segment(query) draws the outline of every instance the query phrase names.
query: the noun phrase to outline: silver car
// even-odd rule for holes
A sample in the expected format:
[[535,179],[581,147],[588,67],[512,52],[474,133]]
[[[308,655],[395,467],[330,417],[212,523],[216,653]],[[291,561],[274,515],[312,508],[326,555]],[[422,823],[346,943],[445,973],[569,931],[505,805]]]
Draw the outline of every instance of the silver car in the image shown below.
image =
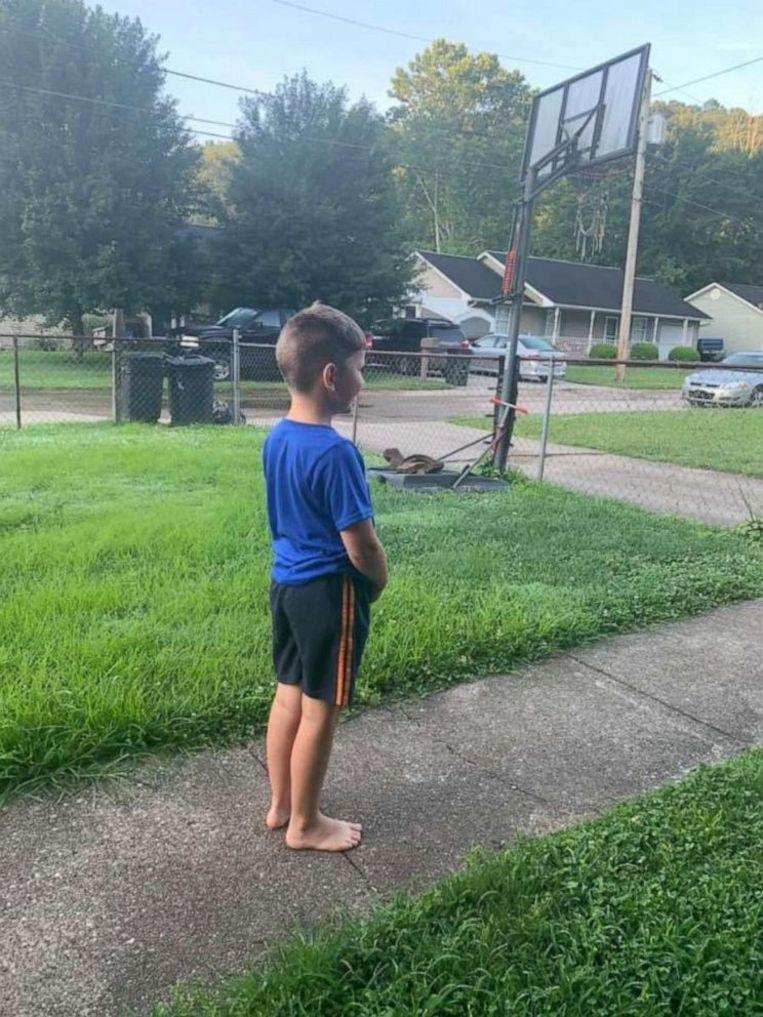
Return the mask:
[[727,357],[720,363],[728,367],[736,365],[747,367],[760,367],[760,371],[738,371],[714,368],[693,373],[687,376],[682,387],[682,399],[691,406],[742,407],[763,407],[763,352],[740,352]]
[[[566,366],[564,354],[555,349],[545,338],[522,334],[518,341],[518,354],[520,358],[519,380],[531,380],[546,381],[548,375],[549,361],[553,362],[554,379],[564,378],[566,374]],[[505,334],[489,333],[472,343],[472,354],[471,369],[474,373],[497,374],[501,360],[506,354],[508,338]]]

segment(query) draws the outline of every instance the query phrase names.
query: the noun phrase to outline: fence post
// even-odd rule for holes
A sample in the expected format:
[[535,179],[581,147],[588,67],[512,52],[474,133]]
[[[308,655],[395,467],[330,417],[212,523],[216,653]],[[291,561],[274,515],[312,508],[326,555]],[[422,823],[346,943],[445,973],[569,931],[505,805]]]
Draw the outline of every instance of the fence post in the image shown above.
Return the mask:
[[113,421],[116,425],[120,423],[120,383],[119,374],[120,368],[118,350],[118,340],[114,337],[112,341],[111,366],[111,375],[112,415]]
[[353,444],[357,444],[358,417],[359,415],[359,395],[355,397],[353,405],[352,434],[352,440]]
[[550,420],[554,379],[554,364],[553,360],[549,360],[546,391],[546,398],[542,431],[537,480],[541,482],[543,479]]
[[240,330],[234,327],[232,335],[232,372],[233,394],[233,420],[234,426],[240,426],[241,420],[240,358]]
[[17,335],[13,335],[12,339],[13,347],[14,371],[14,383],[15,403],[16,425],[17,429],[21,429],[22,424],[21,419],[21,396],[20,381],[19,358],[19,339]]

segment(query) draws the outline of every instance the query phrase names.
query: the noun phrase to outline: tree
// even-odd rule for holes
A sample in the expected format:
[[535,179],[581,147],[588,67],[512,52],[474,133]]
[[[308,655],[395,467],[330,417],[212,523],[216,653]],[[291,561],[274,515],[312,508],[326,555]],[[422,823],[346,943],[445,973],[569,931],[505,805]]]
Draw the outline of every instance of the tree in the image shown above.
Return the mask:
[[403,299],[412,269],[404,247],[390,160],[385,152],[383,120],[365,100],[348,107],[344,89],[314,83],[304,74],[282,82],[272,95],[244,100],[237,139],[241,157],[230,164],[230,187],[226,197],[219,252],[220,290],[227,302],[303,306],[318,298],[366,321],[390,311],[390,304]]
[[[735,149],[718,150],[716,130],[708,120],[692,121],[682,116],[672,118],[666,144],[648,153],[638,264],[638,270],[687,294],[712,280],[759,283],[763,249],[763,217],[759,210],[763,201],[763,151],[750,155]],[[579,175],[558,182],[543,195],[536,209],[532,249],[535,255],[580,260],[575,240],[575,221],[580,195],[608,193],[607,223],[602,248],[583,259],[599,264],[622,265],[625,257],[633,166],[626,160],[596,182]]]
[[[162,94],[164,77],[154,38],[147,36],[139,21],[88,9],[78,0],[5,0],[0,15],[0,220],[0,305],[5,313],[42,315],[50,323],[64,321],[74,332],[82,332],[82,314],[111,307],[134,311],[176,301],[180,306],[191,302],[198,285],[192,254],[179,228],[196,204],[193,180],[198,155],[172,101]],[[78,101],[53,92],[83,97]]]
[[412,244],[455,253],[473,254],[477,249],[507,244],[514,202],[518,193],[518,175],[532,90],[520,73],[502,68],[495,54],[470,54],[464,45],[438,40],[411,61],[407,70],[399,68],[392,79],[390,95],[399,103],[390,113],[395,155],[399,163],[398,179],[406,211],[406,225]]

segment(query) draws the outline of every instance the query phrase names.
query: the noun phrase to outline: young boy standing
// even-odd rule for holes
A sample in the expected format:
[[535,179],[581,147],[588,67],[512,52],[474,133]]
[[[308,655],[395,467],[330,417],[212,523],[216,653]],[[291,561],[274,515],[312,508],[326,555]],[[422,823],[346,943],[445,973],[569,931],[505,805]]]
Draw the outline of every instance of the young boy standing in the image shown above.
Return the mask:
[[358,823],[326,817],[319,810],[319,801],[340,710],[351,703],[355,680],[370,626],[370,604],[379,597],[387,582],[386,555],[374,529],[372,505],[362,457],[352,442],[340,436],[331,425],[334,414],[347,411],[362,387],[366,345],[364,333],[351,318],[327,305],[315,305],[293,316],[282,329],[276,348],[277,363],[291,392],[290,412],[269,434],[263,453],[269,519],[275,555],[271,593],[274,659],[278,684],[270,715],[267,736],[267,759],[273,800],[265,822],[272,829],[286,827],[285,842],[290,848],[341,851],[358,846],[362,831]]

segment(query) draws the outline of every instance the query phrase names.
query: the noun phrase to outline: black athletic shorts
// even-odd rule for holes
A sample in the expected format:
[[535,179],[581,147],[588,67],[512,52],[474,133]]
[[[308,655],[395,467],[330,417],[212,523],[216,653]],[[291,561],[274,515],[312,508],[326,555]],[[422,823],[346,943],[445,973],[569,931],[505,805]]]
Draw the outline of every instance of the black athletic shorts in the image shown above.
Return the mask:
[[370,628],[370,584],[360,575],[333,574],[296,587],[272,582],[270,594],[273,632],[273,652],[277,681],[287,684],[300,686],[304,694],[340,706],[349,706],[352,701],[356,677]]

